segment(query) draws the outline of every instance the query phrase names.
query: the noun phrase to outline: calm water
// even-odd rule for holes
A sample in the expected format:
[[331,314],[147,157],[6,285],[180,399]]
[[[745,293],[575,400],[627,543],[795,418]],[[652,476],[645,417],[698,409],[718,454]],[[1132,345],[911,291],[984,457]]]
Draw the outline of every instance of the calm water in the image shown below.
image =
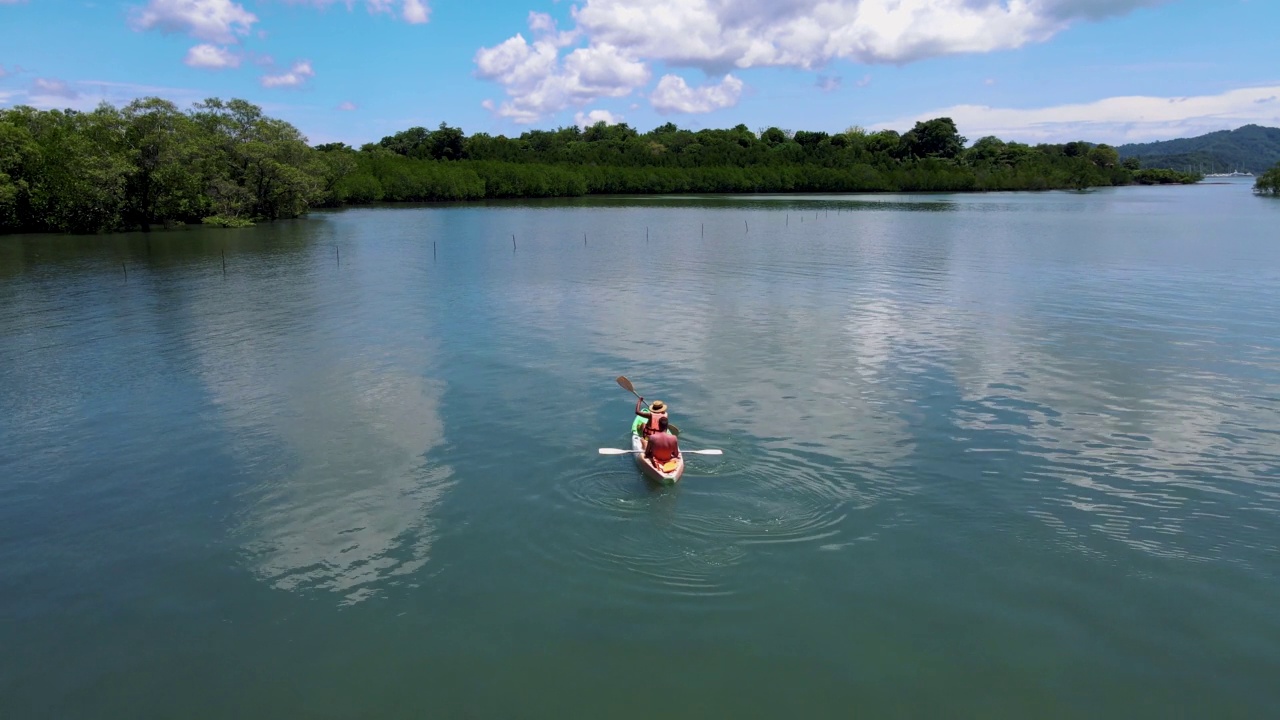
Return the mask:
[[[1274,717],[1280,690],[1280,207],[1237,183],[1038,194],[637,199],[351,210],[253,229],[81,237],[0,237],[0,717],[131,718]],[[685,448],[724,448],[724,457],[692,457],[682,484],[666,490],[646,484],[627,458],[599,456],[597,447],[625,447],[633,399],[613,382],[623,373],[649,398],[669,401]]]

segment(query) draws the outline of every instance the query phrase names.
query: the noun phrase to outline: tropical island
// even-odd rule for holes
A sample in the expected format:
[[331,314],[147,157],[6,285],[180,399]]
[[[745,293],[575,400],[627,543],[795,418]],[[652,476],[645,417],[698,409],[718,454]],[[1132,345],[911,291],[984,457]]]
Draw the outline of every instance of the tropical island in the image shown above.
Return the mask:
[[301,131],[244,100],[206,100],[185,111],[163,98],[143,98],[120,108],[105,104],[90,112],[47,110],[21,106],[0,111],[0,232],[103,232],[197,223],[231,227],[303,215],[310,208],[389,202],[460,201],[496,198],[534,198],[629,193],[888,192],[1082,189],[1133,184],[1194,183],[1202,176],[1169,168],[1143,168],[1137,157],[1122,158],[1115,147],[1085,142],[1030,145],[985,136],[969,146],[950,117],[918,122],[906,132],[852,128],[840,133],[746,128],[687,130],[668,122],[644,134],[624,124],[526,131],[517,138],[471,134],[442,123],[435,131],[416,126],[356,149],[340,143],[310,146]]

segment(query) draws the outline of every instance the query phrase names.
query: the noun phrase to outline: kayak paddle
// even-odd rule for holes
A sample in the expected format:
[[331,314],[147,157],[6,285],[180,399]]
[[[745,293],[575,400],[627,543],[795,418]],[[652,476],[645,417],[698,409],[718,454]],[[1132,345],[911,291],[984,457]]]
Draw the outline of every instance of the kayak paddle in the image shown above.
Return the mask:
[[[639,399],[640,397],[630,380],[624,376],[619,376],[616,380],[619,385],[624,389],[633,393]],[[673,435],[679,435],[680,433],[679,429],[672,423],[668,420],[668,428]],[[646,408],[648,408],[648,403],[644,402]]]

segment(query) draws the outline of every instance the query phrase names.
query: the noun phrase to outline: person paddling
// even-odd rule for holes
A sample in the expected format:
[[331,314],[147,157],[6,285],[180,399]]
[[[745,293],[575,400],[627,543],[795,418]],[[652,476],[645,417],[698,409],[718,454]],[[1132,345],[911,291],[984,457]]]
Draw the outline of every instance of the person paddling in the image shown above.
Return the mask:
[[[644,456],[656,469],[666,472],[670,470],[666,465],[680,457],[677,437],[668,432],[668,418],[663,414],[658,420],[658,431],[650,436],[645,447]],[[659,404],[655,402],[654,407]]]
[[648,438],[656,433],[665,432],[665,428],[660,431],[659,426],[660,420],[666,420],[668,416],[667,407],[662,400],[653,401],[648,410],[643,409],[644,397],[638,397],[635,409],[635,414],[648,420],[641,434],[642,444],[647,446]]

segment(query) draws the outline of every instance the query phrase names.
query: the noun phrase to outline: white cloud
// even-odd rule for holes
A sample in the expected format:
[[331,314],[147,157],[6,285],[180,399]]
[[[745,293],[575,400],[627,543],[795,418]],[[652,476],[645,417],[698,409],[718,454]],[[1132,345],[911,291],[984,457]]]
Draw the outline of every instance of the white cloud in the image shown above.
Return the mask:
[[687,113],[705,113],[735,105],[740,97],[744,85],[742,81],[732,75],[726,75],[718,84],[706,85],[696,88],[690,88],[682,77],[674,75],[664,75],[650,97],[650,102],[657,111],[664,114],[672,112]]
[[[520,123],[534,122],[543,115],[576,105],[580,106],[601,97],[622,97],[648,82],[651,74],[646,66],[622,54],[608,44],[575,49],[560,60],[556,36],[529,43],[518,34],[497,46],[479,49],[474,58],[478,77],[495,81],[503,85],[511,99],[498,106],[487,100],[486,108]],[[530,23],[541,23],[533,14]]]
[[574,119],[577,126],[584,128],[592,126],[599,122],[603,121],[608,125],[614,125],[622,122],[624,118],[607,110],[597,109],[586,113],[580,112],[576,113]]
[[404,0],[402,12],[402,16],[405,21],[412,24],[420,24],[429,22],[430,9],[420,0]]
[[287,72],[276,75],[265,75],[260,78],[261,85],[266,88],[294,88],[302,86],[315,74],[309,61],[301,60],[295,62]]
[[1220,94],[1190,97],[1164,97],[1142,96],[1113,97],[1085,103],[1026,109],[965,105],[943,108],[874,125],[872,129],[908,129],[917,121],[946,116],[955,120],[961,132],[972,139],[989,135],[1026,142],[1060,142],[1080,140],[1118,144],[1194,136],[1222,129],[1232,129],[1250,123],[1280,126],[1280,85],[1234,89]]
[[[1173,0],[585,0],[571,10],[575,28],[560,32],[551,16],[532,11],[527,18],[535,42],[530,43],[519,34],[496,46],[479,49],[475,58],[479,76],[501,83],[510,97],[496,112],[523,122],[601,97],[622,96],[639,87],[636,78],[648,75],[651,63],[660,62],[669,67],[697,67],[713,77],[732,69],[777,66],[816,70],[837,59],[863,63],[904,63],[936,56],[1010,49],[1045,40],[1076,22],[1094,20]],[[635,69],[621,83],[607,85],[607,91],[591,96],[586,83],[569,92],[562,88],[575,85],[567,68],[573,53],[606,53]],[[561,67],[558,50],[580,41],[586,46],[569,52]],[[821,87],[832,89],[832,81],[819,81]]]
[[134,29],[140,31],[158,29],[164,32],[180,32],[210,42],[229,44],[238,42],[238,36],[247,35],[258,18],[238,4],[229,0],[151,0],[145,8],[135,8],[131,14],[130,23]]
[[344,111],[354,111],[357,109],[357,105],[355,103],[348,101],[344,101],[337,106],[337,109]]
[[865,87],[871,84],[872,80],[872,76],[870,74],[866,74],[854,84],[858,87]]
[[556,21],[548,14],[530,11],[527,22],[536,39],[550,42],[558,47],[564,47],[574,42],[579,36],[578,31],[559,31]]
[[200,44],[190,48],[184,60],[185,64],[192,67],[215,69],[239,67],[241,60],[240,56],[226,49],[209,44]]
[[579,29],[595,43],[609,43],[647,60],[663,60],[666,64],[700,67],[711,72],[733,67],[785,66],[812,69],[838,58],[865,63],[904,63],[935,56],[1009,49],[1048,39],[1076,21],[1123,14],[1137,7],[1156,5],[1170,0],[751,0],[737,3],[720,0],[588,0],[573,13]]

